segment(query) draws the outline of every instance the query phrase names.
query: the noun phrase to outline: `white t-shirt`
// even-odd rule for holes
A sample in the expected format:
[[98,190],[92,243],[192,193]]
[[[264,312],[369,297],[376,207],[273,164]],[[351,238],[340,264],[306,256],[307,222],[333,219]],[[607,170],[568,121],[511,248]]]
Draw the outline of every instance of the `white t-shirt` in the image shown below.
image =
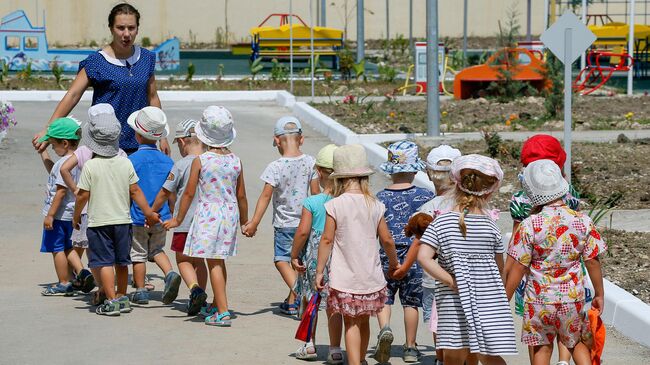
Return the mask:
[[298,227],[300,220],[303,200],[308,197],[310,189],[311,180],[317,179],[317,175],[314,169],[315,159],[309,155],[304,154],[297,157],[283,157],[270,163],[261,175],[261,179],[266,183],[270,184],[274,188],[272,197],[273,209],[273,226],[277,228],[285,228]]
[[[418,211],[418,213],[424,213],[432,216],[434,220],[440,215],[450,211],[453,209],[454,203],[453,199],[450,198],[443,195],[437,196],[428,202],[422,205]],[[435,288],[435,279],[429,275],[426,271],[423,270],[422,286],[428,288]]]
[[[67,190],[62,202],[54,216],[54,219],[66,221],[71,221],[74,213],[75,198],[74,193],[67,186],[63,180],[60,171],[62,165],[71,155],[61,157],[55,164],[54,164],[49,174],[46,189],[46,195],[42,212],[44,216],[47,216],[57,190],[58,185],[65,187]],[[77,182],[79,175],[79,169],[75,168],[71,172],[73,179]]]

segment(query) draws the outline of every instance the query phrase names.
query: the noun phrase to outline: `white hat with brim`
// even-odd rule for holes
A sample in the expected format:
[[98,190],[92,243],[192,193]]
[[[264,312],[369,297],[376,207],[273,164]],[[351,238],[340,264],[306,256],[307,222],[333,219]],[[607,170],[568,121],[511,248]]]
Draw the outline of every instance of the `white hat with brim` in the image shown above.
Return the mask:
[[365,149],[362,145],[356,144],[352,144],[339,147],[334,150],[333,163],[333,168],[334,172],[330,175],[330,178],[339,178],[362,177],[368,176],[374,174],[374,172],[368,165],[368,163]]
[[448,161],[451,163],[456,158],[462,155],[459,150],[448,145],[440,145],[429,152],[426,163],[428,168],[435,171],[451,171],[451,165],[438,165],[439,162],[444,161]]
[[152,140],[159,140],[165,137],[169,134],[169,128],[166,115],[160,108],[153,106],[148,106],[132,113],[127,120],[128,125],[137,133],[143,137]]
[[91,151],[100,156],[105,157],[112,157],[117,155],[119,150],[119,139],[121,131],[121,125],[114,113],[113,107],[109,104],[98,104],[90,108],[89,113],[90,121],[82,128],[83,134],[83,140],[85,144]]
[[[454,159],[451,165],[450,176],[458,188],[468,194],[478,196],[482,196],[494,192],[499,186],[503,178],[504,174],[497,161],[488,157],[476,154],[471,154],[458,157]],[[461,172],[464,170],[475,170],[487,176],[496,178],[495,182],[492,186],[480,191],[472,191],[463,187],[461,183]]]
[[543,205],[561,198],[568,194],[569,190],[569,185],[562,175],[561,171],[557,164],[551,160],[544,159],[534,161],[528,164],[524,171],[522,184],[527,195],[534,206],[538,206]]
[[201,121],[195,125],[195,131],[198,139],[208,146],[218,148],[230,146],[234,141],[237,134],[234,125],[234,121],[230,112],[225,108],[221,106],[210,106],[204,110]]

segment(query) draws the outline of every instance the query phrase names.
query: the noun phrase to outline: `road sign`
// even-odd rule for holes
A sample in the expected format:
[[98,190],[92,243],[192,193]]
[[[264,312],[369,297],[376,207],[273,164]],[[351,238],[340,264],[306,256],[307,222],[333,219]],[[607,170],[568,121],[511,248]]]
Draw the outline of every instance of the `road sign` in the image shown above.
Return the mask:
[[572,63],[591,46],[596,39],[596,36],[571,12],[567,10],[552,26],[542,33],[540,39],[549,50],[560,60],[564,63],[564,148],[567,156],[564,168],[564,172],[567,180],[571,183],[571,165],[572,123],[571,107],[572,99]]
[[[572,12],[568,11],[550,27],[542,33],[540,39],[544,44],[557,58],[563,62],[567,61],[571,63],[575,60],[590,47],[597,38]],[[569,30],[571,41],[571,46],[568,53],[568,58],[565,58],[565,33]]]

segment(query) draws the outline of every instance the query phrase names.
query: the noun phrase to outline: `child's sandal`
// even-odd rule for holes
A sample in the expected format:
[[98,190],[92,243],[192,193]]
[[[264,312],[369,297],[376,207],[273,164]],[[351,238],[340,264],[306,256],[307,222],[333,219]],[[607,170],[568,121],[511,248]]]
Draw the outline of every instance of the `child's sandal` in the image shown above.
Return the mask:
[[[228,310],[220,314],[216,312],[213,316],[206,317],[205,322],[206,325],[209,325],[221,327],[230,327],[231,325],[231,315]],[[227,319],[223,319],[226,318],[227,316]]]

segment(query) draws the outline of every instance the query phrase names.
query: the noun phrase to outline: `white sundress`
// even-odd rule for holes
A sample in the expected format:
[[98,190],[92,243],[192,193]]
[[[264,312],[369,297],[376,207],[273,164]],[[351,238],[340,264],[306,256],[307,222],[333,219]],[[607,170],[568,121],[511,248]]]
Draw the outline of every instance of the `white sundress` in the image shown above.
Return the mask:
[[201,168],[198,189],[198,200],[193,220],[188,235],[183,253],[188,256],[193,257],[215,259],[224,259],[231,256],[235,256],[237,252],[237,231],[239,227],[239,212],[236,191],[237,182],[241,169],[241,163],[239,158],[233,154],[222,155],[211,152],[205,152],[199,156],[201,163]]

